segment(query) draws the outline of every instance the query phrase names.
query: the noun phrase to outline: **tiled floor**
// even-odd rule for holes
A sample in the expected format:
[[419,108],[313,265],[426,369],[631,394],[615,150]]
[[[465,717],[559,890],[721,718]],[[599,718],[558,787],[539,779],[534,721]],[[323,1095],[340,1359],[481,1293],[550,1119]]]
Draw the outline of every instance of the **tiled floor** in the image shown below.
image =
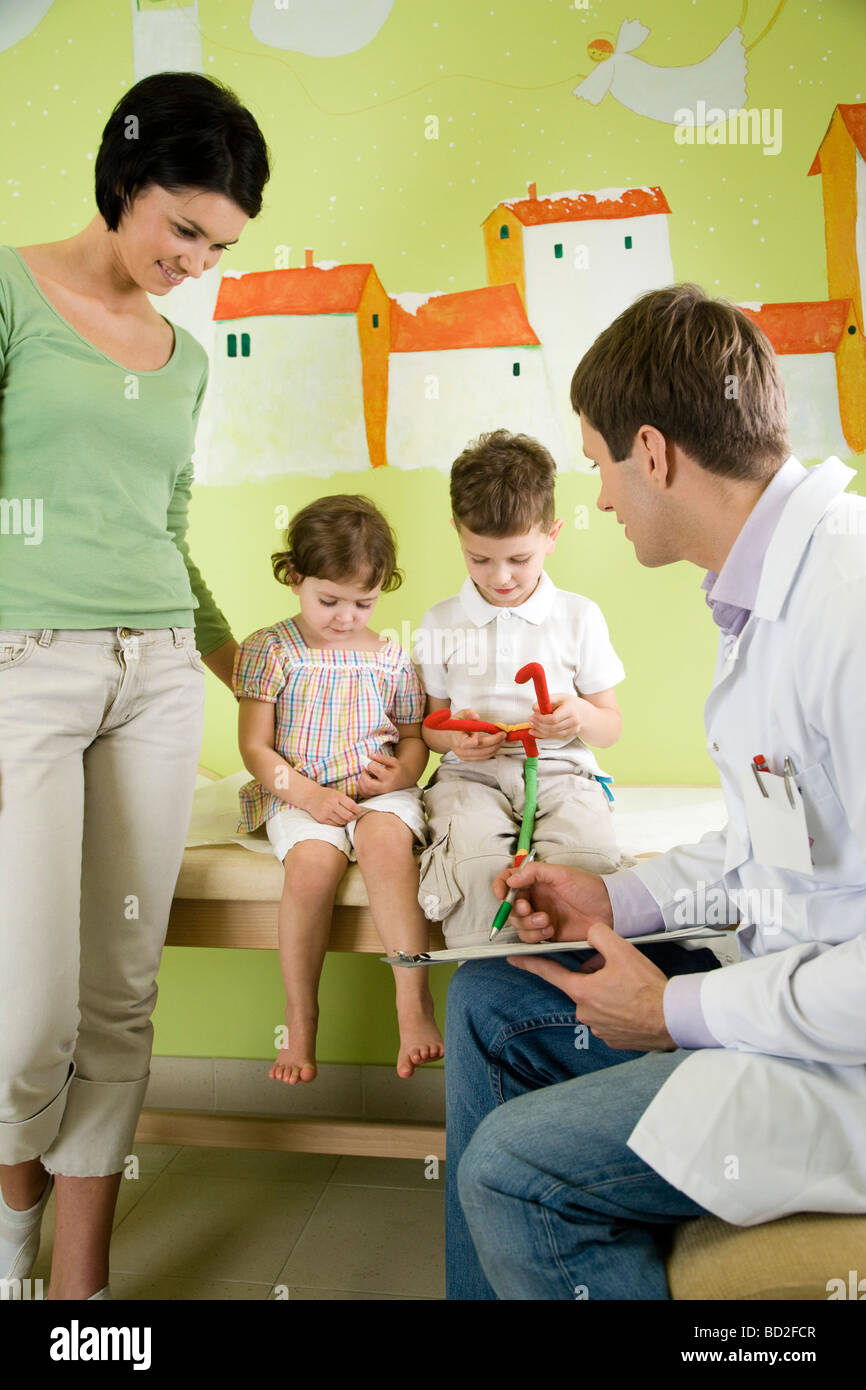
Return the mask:
[[[423,1160],[381,1159],[153,1145],[140,1145],[134,1151],[139,1160],[138,1176],[123,1177],[118,1200],[111,1251],[111,1289],[117,1299],[204,1300],[436,1300],[444,1298],[444,1175],[427,1179]],[[32,1276],[48,1282],[54,1223],[54,1194],[43,1221],[41,1250]]]

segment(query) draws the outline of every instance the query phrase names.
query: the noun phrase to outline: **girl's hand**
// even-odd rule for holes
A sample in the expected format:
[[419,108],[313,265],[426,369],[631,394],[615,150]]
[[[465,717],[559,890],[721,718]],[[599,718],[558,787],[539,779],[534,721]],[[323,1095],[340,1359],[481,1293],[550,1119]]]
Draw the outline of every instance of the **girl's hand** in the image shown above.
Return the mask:
[[360,808],[354,800],[344,793],[336,789],[323,787],[311,781],[310,790],[305,794],[303,808],[319,823],[342,826],[357,818]]
[[551,696],[552,714],[540,714],[538,703],[534,704],[530,727],[530,732],[537,738],[564,740],[571,739],[580,732],[585,711],[582,707],[586,702],[574,694]]
[[363,798],[381,795],[415,784],[408,781],[404,769],[397,758],[380,751],[372,755],[370,761],[358,778],[358,795]]
[[[505,731],[495,734],[479,732],[470,734],[463,731],[451,731],[453,752],[462,760],[467,762],[487,760],[497,753],[506,739]],[[479,719],[477,712],[472,709],[462,709],[452,716],[456,719]]]

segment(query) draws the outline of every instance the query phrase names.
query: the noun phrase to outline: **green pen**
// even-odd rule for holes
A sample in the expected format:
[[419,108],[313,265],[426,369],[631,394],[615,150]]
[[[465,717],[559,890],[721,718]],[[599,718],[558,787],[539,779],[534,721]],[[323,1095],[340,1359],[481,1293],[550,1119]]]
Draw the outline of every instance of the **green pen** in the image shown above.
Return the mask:
[[[489,935],[489,941],[493,941],[498,931],[502,929],[508,918],[520,888],[511,888],[496,913]],[[536,858],[536,850],[532,849],[522,860],[517,868],[521,869]]]

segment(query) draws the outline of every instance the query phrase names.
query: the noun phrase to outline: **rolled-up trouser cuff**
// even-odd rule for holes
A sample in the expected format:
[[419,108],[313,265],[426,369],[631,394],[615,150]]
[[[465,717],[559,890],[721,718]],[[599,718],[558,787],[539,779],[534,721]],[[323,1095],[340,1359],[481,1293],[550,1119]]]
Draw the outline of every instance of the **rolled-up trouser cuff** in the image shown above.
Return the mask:
[[62,1133],[41,1154],[43,1166],[50,1173],[76,1177],[92,1177],[107,1176],[123,1170],[126,1158],[132,1150],[135,1131],[149,1080],[149,1073],[138,1080],[125,1082],[108,1082],[90,1081],[75,1074],[70,1085]]
[[66,1081],[56,1096],[38,1113],[22,1121],[0,1121],[0,1164],[13,1165],[36,1158],[55,1138],[60,1128],[74,1078],[75,1064],[71,1061]]

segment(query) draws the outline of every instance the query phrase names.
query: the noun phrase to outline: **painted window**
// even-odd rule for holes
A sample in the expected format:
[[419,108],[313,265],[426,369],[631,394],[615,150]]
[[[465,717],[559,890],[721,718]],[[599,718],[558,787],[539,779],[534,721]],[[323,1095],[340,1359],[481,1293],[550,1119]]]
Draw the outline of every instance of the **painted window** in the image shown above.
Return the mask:
[[513,362],[512,373],[514,377],[518,377],[520,374],[520,362]]
[[555,258],[560,259],[563,257],[563,243],[556,243],[554,246],[554,252]]
[[509,227],[505,224],[500,226],[499,235],[500,239],[506,240],[510,238],[510,231]]
[[633,244],[631,235],[626,235],[624,238],[625,249],[632,249]]
[[372,313],[372,324],[373,328],[377,328],[379,325],[379,317],[378,313]]
[[[232,358],[236,358],[238,354],[237,334],[233,333],[229,333],[226,340],[227,348],[227,355]],[[241,355],[245,357],[250,357],[250,337],[249,333],[241,333]]]

